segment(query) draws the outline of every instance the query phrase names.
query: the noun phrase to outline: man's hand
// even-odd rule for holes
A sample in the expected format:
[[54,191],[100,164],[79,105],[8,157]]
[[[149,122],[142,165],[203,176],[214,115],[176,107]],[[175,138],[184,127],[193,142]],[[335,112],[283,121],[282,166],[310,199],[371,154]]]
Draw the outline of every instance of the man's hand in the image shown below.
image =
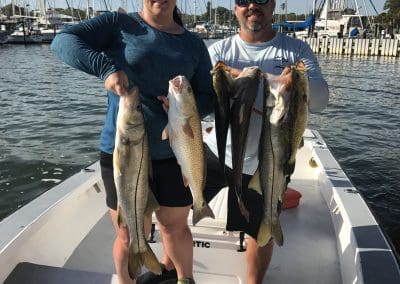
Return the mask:
[[113,73],[109,75],[106,79],[104,83],[105,88],[110,91],[120,96],[125,96],[128,92],[129,85],[129,81],[127,76],[125,72],[121,70],[118,71]]

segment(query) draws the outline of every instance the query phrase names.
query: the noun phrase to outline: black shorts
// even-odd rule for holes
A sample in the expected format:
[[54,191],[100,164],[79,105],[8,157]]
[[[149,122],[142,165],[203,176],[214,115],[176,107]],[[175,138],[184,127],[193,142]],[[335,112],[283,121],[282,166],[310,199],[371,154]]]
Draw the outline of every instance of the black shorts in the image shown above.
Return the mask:
[[[181,171],[176,159],[174,158],[168,158],[170,159],[158,160],[153,160],[152,165],[153,181],[151,188],[154,193],[157,200],[161,206],[174,207],[184,207],[192,204],[193,202],[192,196],[189,188],[184,186]],[[101,173],[106,192],[106,203],[109,208],[116,210],[117,208],[117,197],[113,174],[113,155],[101,151],[100,156]]]
[[[228,212],[226,229],[229,231],[242,231],[256,239],[257,237],[258,231],[261,220],[264,213],[263,210],[263,201],[261,196],[253,190],[247,188],[252,176],[250,175],[243,174],[242,187],[242,199],[246,208],[249,210],[249,222],[246,221],[239,208],[237,197],[234,188],[228,184],[225,178],[218,159],[206,145],[205,145],[207,161],[207,174],[206,185],[204,191],[204,197],[208,203],[223,187],[229,186],[228,199]],[[232,171],[229,167],[225,167],[226,174],[228,180],[232,180]]]
[[[243,179],[242,199],[246,207],[249,211],[249,224],[240,212],[236,195],[234,190],[228,183],[225,178],[217,157],[209,149],[205,144],[207,163],[207,175],[205,188],[203,194],[206,201],[210,202],[213,197],[224,187],[229,186],[228,203],[228,212],[226,229],[229,231],[242,231],[256,239],[263,212],[263,202],[261,196],[254,191],[246,188],[252,176],[244,174]],[[180,168],[175,158],[161,160],[155,160],[152,162],[153,170],[153,180],[152,189],[160,205],[171,207],[183,207],[192,204],[193,200],[190,189],[184,186]],[[117,206],[117,198],[113,175],[113,168],[112,155],[101,151],[100,160],[102,178],[106,189],[106,203],[109,208],[116,210]],[[225,168],[228,179],[230,180],[232,175],[232,170],[227,167]]]

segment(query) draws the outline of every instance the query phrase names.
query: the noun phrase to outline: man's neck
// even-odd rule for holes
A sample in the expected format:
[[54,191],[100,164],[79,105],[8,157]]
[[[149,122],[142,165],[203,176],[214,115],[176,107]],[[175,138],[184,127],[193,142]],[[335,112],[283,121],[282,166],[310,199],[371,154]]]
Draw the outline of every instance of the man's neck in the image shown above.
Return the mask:
[[276,34],[276,33],[273,29],[266,31],[265,30],[258,32],[253,32],[242,30],[239,33],[240,38],[244,41],[248,43],[261,43],[266,42],[274,38]]

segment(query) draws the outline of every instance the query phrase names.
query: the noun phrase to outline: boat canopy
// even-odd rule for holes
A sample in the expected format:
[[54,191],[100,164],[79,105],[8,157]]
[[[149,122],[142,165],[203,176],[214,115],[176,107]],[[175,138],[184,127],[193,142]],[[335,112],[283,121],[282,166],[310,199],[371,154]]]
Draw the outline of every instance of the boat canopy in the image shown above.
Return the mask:
[[303,21],[295,21],[297,22],[284,21],[280,23],[273,23],[273,26],[274,30],[278,30],[282,27],[284,31],[295,30],[303,30],[313,25],[314,23],[314,19],[315,19],[314,15],[310,15]]

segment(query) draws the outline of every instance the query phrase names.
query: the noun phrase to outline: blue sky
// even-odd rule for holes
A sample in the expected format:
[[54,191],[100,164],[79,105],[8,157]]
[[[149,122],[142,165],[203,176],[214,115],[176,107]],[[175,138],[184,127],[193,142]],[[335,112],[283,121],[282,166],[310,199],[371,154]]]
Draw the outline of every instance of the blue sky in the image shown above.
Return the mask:
[[[277,3],[276,12],[282,12],[279,5],[287,1],[288,12],[293,12],[298,14],[307,13],[311,10],[313,0],[275,0]],[[348,0],[349,2],[357,1],[361,8],[362,14],[365,14],[364,9],[366,5],[368,13],[372,14],[373,10],[369,1],[372,1],[380,14],[382,11],[385,0]],[[188,13],[192,13],[194,10],[193,6],[194,0],[177,0],[178,5],[183,11],[186,7]],[[235,0],[212,0],[212,7],[221,6],[228,8],[232,8]],[[142,0],[126,0],[128,4],[128,9],[129,11],[141,9]],[[206,5],[208,0],[197,0],[197,13],[204,13]],[[47,0],[46,2],[56,6],[57,7],[66,7],[66,0]],[[82,10],[85,6],[86,0],[68,0],[69,3],[75,7],[80,4]],[[104,5],[100,4],[105,2],[103,0],[95,0],[95,6],[101,6],[95,9],[104,9]],[[120,1],[118,0],[105,0],[108,3],[113,3],[113,10],[119,5]],[[317,0],[317,6],[321,1],[323,0]],[[29,1],[25,0],[27,2],[37,2],[33,0]],[[6,2],[11,2],[11,0],[7,0]],[[91,4],[93,0],[89,0]],[[32,8],[35,4],[31,5]],[[1,2],[6,0],[0,0]]]

